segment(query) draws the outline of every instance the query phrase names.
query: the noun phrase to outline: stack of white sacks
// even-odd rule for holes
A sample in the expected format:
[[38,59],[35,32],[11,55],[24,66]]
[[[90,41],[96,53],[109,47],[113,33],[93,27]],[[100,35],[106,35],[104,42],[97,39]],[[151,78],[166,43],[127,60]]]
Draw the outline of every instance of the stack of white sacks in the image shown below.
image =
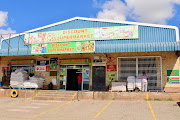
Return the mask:
[[29,80],[28,80],[24,82],[24,88],[42,88],[43,87],[43,83],[45,80],[46,79],[36,77],[32,76],[34,77],[29,77]]
[[127,85],[127,89],[130,90],[134,90],[135,88],[135,81],[136,83],[135,79],[136,80],[135,76],[128,76],[127,81],[128,82]]
[[29,77],[29,76],[26,71],[25,71],[22,69],[18,70],[15,70],[17,71],[11,73],[11,77],[10,86],[13,88],[41,88],[43,87],[43,83],[45,80],[46,79],[35,77]]
[[142,83],[142,79],[138,79],[136,78],[135,88],[136,87],[138,87],[141,92]]
[[29,74],[28,76],[27,72],[22,69],[18,69],[20,70],[16,70],[16,71],[11,73],[11,77],[10,86],[13,88],[23,88],[24,84],[23,86],[24,81],[28,80]]

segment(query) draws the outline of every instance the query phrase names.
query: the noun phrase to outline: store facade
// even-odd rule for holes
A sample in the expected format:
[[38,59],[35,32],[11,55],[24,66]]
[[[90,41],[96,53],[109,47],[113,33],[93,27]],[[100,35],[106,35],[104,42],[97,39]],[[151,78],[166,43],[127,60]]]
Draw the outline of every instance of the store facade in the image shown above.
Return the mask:
[[[148,90],[163,90],[166,88],[175,90],[180,88],[179,75],[179,70],[180,66],[179,55],[180,46],[178,28],[173,26],[153,25],[149,24],[103,20],[76,17],[68,20],[42,27],[19,34],[11,35],[11,38],[2,38],[1,42],[0,57],[0,68],[9,67],[11,71],[19,68],[23,68],[32,75],[44,77],[45,81],[44,86],[46,86],[52,81],[54,89],[65,90],[78,90],[78,85],[77,78],[80,73],[82,76],[81,90],[86,91],[107,91],[113,82],[127,82],[127,76],[138,76],[145,72],[149,75],[148,86]],[[28,64],[28,61],[33,61],[33,64]],[[2,78],[4,74],[0,74],[0,78]],[[20,61],[21,64],[16,63]]]

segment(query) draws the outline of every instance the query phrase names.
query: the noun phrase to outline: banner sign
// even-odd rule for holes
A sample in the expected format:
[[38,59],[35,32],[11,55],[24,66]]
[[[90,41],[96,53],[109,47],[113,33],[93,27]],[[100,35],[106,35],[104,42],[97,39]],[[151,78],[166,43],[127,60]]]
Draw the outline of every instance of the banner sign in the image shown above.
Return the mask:
[[126,26],[117,26],[109,27],[91,28],[75,29],[65,30],[53,31],[34,33],[26,33],[24,39],[25,44],[29,44],[48,43],[60,42],[79,41],[86,41],[99,40],[124,39],[135,39],[139,38],[138,27],[138,25],[130,25]]
[[107,65],[107,71],[116,71],[116,65]]
[[9,64],[13,65],[22,64],[34,64],[35,62],[35,60],[12,60],[14,61],[10,61]]
[[35,71],[38,72],[46,72],[46,66],[35,66]]
[[86,64],[90,63],[90,59],[75,59],[71,60],[58,60],[58,62],[56,63],[63,64]]
[[49,65],[49,60],[37,60],[37,65],[45,66]]
[[91,53],[95,52],[95,41],[85,41],[81,42],[77,42],[61,43],[55,43],[39,44],[32,44],[31,54],[33,55],[42,54],[58,54],[73,53]]
[[168,84],[180,84],[179,77],[179,70],[167,70],[167,75],[169,82],[168,80]]

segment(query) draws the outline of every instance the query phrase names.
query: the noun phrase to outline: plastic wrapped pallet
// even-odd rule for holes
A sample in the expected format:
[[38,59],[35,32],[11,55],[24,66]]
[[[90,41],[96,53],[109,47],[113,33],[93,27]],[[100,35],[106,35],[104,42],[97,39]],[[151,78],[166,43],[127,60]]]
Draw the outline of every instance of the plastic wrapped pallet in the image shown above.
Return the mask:
[[120,91],[125,92],[126,90],[126,82],[112,82],[112,87],[111,91]]
[[135,80],[136,80],[135,76],[128,76],[127,81],[127,89],[130,90],[134,90],[135,88]]
[[42,88],[43,86],[43,82],[46,80],[42,78],[33,77],[29,77],[29,80],[24,82],[24,88]]
[[139,88],[141,91],[142,85],[142,79],[136,79],[136,81],[135,86]]
[[27,72],[22,69],[20,69],[16,70],[16,71],[11,73],[10,86],[13,88],[24,88],[24,81],[28,80],[28,76],[29,77],[27,73]]

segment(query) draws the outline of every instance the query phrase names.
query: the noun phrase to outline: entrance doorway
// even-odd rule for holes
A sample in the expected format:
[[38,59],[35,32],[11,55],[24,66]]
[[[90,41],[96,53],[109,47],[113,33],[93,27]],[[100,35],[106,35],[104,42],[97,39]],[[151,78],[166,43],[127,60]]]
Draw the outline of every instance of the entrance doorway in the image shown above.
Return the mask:
[[78,75],[81,74],[82,76],[81,90],[85,91],[89,91],[90,75],[90,69],[89,65],[61,65],[60,63],[59,76],[59,82],[58,86],[60,90],[78,90]]
[[106,90],[105,77],[105,66],[93,66],[93,75],[92,86],[92,90],[97,91],[105,91]]
[[79,74],[77,69],[67,69],[67,86],[66,90],[78,90],[78,79],[77,79]]

